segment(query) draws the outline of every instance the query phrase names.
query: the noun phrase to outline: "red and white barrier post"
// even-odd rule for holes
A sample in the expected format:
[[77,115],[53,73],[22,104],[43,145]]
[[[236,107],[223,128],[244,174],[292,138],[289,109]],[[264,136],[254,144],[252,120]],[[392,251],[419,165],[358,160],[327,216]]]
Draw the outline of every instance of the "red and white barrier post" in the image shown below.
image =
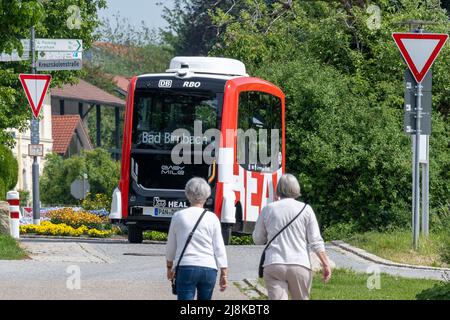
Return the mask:
[[19,203],[20,205],[19,193],[16,191],[9,191],[7,194],[7,202],[9,203],[10,221],[10,234],[13,238],[18,239],[19,239],[20,233],[19,229],[20,223],[20,208]]

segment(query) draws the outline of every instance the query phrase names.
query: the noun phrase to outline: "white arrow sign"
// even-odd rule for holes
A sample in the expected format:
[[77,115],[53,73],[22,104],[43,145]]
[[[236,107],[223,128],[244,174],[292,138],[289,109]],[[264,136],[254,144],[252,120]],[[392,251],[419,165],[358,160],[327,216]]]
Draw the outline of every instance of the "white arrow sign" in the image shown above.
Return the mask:
[[[47,39],[39,38],[35,40],[35,50],[40,51],[83,51],[82,39]],[[30,39],[22,39],[21,41],[24,51],[31,51],[30,44]]]

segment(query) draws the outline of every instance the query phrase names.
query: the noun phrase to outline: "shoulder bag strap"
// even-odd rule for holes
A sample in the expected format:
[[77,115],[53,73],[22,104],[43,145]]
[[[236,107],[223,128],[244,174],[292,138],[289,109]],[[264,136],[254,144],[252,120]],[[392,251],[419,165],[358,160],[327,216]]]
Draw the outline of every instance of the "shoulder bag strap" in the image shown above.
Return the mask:
[[289,223],[285,226],[269,241],[264,249],[265,252],[266,250],[269,246],[279,234],[280,234],[296,220],[301,214],[304,210],[306,208],[307,204],[305,203],[304,207],[301,210]]
[[181,253],[180,257],[178,260],[177,265],[175,269],[175,274],[177,273],[181,260],[189,243],[190,242],[195,231],[203,217],[207,211],[207,209],[205,209],[202,213],[189,235],[187,239],[183,249]]

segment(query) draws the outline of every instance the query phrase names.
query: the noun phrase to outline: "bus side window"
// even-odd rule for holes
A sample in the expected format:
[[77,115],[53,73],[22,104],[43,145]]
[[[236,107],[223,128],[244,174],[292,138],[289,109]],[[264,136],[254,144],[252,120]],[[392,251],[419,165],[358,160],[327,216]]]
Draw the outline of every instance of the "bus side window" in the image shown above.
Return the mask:
[[281,99],[268,93],[257,91],[245,91],[240,93],[238,108],[237,162],[246,170],[261,172],[275,172],[281,165],[279,159],[281,152],[281,131],[282,127],[281,118]]

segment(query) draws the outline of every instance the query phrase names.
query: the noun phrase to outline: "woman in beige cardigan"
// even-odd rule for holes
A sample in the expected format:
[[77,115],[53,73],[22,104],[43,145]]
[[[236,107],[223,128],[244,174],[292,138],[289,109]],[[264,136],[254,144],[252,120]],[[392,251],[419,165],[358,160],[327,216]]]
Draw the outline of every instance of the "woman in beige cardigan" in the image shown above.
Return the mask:
[[293,300],[304,300],[309,299],[312,279],[312,274],[309,249],[316,253],[322,264],[324,282],[328,282],[331,276],[331,270],[328,258],[325,252],[324,242],[322,238],[316,217],[312,208],[304,203],[296,200],[300,195],[300,187],[296,178],[290,174],[286,174],[281,177],[277,187],[277,194],[279,200],[269,204],[263,208],[257,221],[253,234],[254,244],[263,245],[271,239],[285,226],[304,208],[303,212],[267,247],[264,265],[264,278],[270,300],[287,300],[289,292]]

